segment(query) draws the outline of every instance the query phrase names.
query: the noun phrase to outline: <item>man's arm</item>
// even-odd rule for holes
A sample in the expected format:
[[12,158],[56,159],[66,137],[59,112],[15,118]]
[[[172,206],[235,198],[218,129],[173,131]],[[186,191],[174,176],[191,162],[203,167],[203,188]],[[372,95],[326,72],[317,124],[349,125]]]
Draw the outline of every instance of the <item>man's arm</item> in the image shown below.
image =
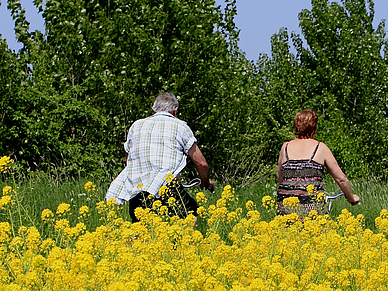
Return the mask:
[[196,142],[193,145],[188,152],[188,153],[196,168],[199,174],[201,181],[200,187],[202,188],[211,185],[211,190],[214,189],[214,183],[213,181],[209,179],[209,167],[207,162],[205,158],[199,148]]

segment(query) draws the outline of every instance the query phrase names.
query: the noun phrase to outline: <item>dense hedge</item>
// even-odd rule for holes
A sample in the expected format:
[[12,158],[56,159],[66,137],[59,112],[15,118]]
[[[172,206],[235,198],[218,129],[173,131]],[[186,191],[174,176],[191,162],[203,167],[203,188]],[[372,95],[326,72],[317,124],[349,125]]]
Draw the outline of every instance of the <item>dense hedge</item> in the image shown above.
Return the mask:
[[[317,137],[329,145],[347,174],[353,177],[386,176],[387,129],[386,125],[388,78],[387,42],[384,21],[375,30],[372,25],[374,11],[372,1],[344,1],[340,4],[324,0],[312,0],[312,11],[304,10],[299,15],[301,28],[307,43],[303,44],[299,36],[282,29],[272,37],[272,52],[270,56],[263,55],[255,63],[247,61],[237,44],[239,31],[232,20],[237,10],[235,1],[227,1],[223,10],[211,0],[174,1],[168,0],[76,0],[63,1],[47,0],[44,7],[41,0],[34,2],[43,14],[46,26],[45,34],[30,31],[19,1],[9,0],[8,7],[15,20],[15,33],[23,48],[16,53],[9,50],[4,40],[0,40],[0,112],[0,147],[3,154],[12,156],[24,164],[26,168],[46,170],[53,167],[60,173],[72,174],[87,173],[115,175],[122,167],[123,149],[126,133],[133,121],[151,114],[152,99],[162,91],[174,92],[180,99],[180,118],[186,121],[195,132],[202,149],[212,168],[212,176],[226,182],[246,183],[265,176],[274,176],[278,151],[283,142],[292,137],[292,118],[297,111],[310,106],[318,112],[320,119]],[[290,53],[290,40],[296,52]]]

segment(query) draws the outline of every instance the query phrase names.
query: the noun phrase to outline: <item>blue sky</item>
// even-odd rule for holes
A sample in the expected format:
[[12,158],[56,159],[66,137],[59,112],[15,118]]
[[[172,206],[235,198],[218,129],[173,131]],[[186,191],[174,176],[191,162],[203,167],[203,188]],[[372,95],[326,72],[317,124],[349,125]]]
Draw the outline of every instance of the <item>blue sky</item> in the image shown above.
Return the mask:
[[[300,34],[298,15],[303,9],[311,9],[311,0],[237,0],[237,5],[238,13],[235,19],[235,23],[240,30],[240,38],[239,45],[240,49],[246,53],[246,57],[250,60],[257,60],[260,53],[270,54],[271,48],[270,43],[270,39],[272,35],[278,32],[281,27],[287,27],[289,34],[292,30]],[[16,42],[13,30],[14,25],[9,12],[6,8],[7,4],[7,0],[0,0],[0,34],[6,39],[10,48],[16,50],[22,46]],[[31,24],[30,30],[43,30],[44,25],[41,16],[37,13],[37,9],[32,4],[32,0],[21,0],[22,5],[26,10],[26,15],[27,19]],[[375,0],[375,17],[374,26],[376,28],[381,19],[388,19],[388,0]],[[217,5],[222,5],[224,0],[216,0]],[[385,27],[388,28],[388,22]]]
[[[287,27],[289,34],[293,31],[301,35],[299,26],[298,15],[303,9],[311,9],[311,0],[237,0],[237,15],[235,19],[236,26],[240,29],[240,38],[239,45],[240,49],[246,53],[247,60],[257,60],[260,52],[270,54],[271,50],[270,39],[272,35],[279,32],[280,28]],[[382,19],[388,19],[388,0],[374,0],[374,7],[375,11],[374,26],[376,29],[378,24]],[[221,5],[224,1],[222,0],[216,0],[217,5]],[[386,22],[386,30],[388,30],[388,22]]]

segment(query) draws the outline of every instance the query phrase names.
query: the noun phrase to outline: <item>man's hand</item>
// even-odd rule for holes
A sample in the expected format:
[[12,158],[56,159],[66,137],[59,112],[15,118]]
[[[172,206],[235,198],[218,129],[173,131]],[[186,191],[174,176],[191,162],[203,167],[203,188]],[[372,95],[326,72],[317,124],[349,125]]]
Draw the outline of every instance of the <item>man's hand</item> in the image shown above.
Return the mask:
[[214,182],[210,179],[209,178],[208,182],[206,182],[202,180],[201,181],[200,185],[199,185],[201,189],[205,188],[205,189],[210,191],[213,192],[214,192]]

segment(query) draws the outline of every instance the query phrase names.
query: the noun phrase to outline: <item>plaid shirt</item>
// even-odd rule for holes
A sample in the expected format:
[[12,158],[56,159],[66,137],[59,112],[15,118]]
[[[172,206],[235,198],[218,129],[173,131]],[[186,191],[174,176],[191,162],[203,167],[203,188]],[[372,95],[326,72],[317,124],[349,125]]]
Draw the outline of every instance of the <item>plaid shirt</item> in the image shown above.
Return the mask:
[[[167,174],[173,174],[175,178],[185,167],[188,151],[197,140],[196,140],[192,131],[185,122],[166,112],[158,112],[152,116],[136,121],[129,130],[127,140],[124,145],[124,149],[128,154],[127,165],[115,180],[111,183],[105,199],[114,198],[121,204],[123,200],[128,201],[142,191],[158,196],[159,188],[166,183],[165,179]],[[144,185],[138,188],[139,183]]]

